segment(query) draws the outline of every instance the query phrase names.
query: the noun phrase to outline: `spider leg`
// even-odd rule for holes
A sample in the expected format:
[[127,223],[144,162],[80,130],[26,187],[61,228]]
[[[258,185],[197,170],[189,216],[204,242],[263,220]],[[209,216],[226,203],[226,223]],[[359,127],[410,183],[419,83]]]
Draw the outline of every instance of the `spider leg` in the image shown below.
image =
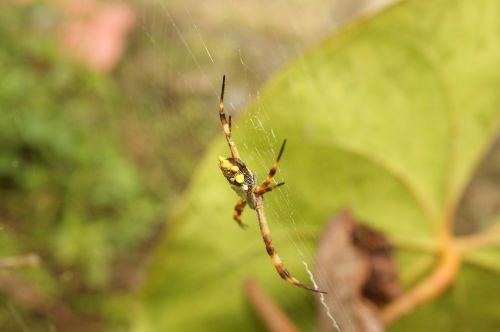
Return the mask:
[[270,236],[270,232],[264,212],[263,201],[263,195],[257,195],[256,204],[256,208],[259,224],[260,229],[266,248],[267,252],[271,259],[275,268],[282,279],[296,286],[312,291],[326,294],[326,292],[316,289],[310,287],[303,284],[298,280],[291,275],[289,271],[285,268],[282,261],[276,252],[272,244],[272,240]]
[[272,186],[268,186],[263,189],[258,188],[256,192],[257,195],[262,195],[275,189],[285,184],[286,183],[282,182],[281,183],[270,185]]
[[256,192],[261,192],[266,188],[267,188],[270,183],[276,172],[282,155],[285,147],[286,141],[287,140],[284,140],[281,147],[277,158],[269,172],[267,177],[260,185],[256,190]]
[[246,205],[246,201],[245,201],[241,198],[240,198],[233,210],[233,219],[237,222],[240,227],[245,228],[246,226],[246,224],[242,223],[241,219],[241,215]]
[[231,118],[229,115],[229,123],[224,112],[224,107],[223,102],[225,86],[225,76],[224,74],[223,78],[220,98],[219,111],[220,121],[223,128],[226,140],[229,146],[231,152],[232,158],[239,159],[240,159],[238,151],[235,144],[232,139],[231,124]]

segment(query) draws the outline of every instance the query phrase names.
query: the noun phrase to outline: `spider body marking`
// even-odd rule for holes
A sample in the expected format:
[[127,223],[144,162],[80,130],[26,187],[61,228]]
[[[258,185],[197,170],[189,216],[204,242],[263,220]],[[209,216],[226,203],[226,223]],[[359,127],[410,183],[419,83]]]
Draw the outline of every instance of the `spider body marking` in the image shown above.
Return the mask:
[[281,147],[277,158],[264,181],[259,185],[257,185],[256,175],[246,166],[240,158],[236,145],[232,139],[231,124],[231,117],[226,118],[224,110],[223,101],[225,85],[225,75],[223,78],[219,107],[219,114],[220,120],[228,146],[231,152],[231,157],[225,158],[219,156],[219,167],[232,189],[237,193],[240,198],[233,210],[233,219],[242,227],[246,226],[241,222],[241,215],[246,205],[257,212],[260,231],[268,254],[277,272],[282,279],[296,286],[312,291],[320,293],[327,293],[325,292],[305,285],[291,275],[284,265],[274,248],[270,234],[270,232],[264,212],[263,195],[268,193],[284,184],[284,182],[273,184],[271,182],[278,168],[279,162],[285,148],[286,140],[284,140]]
[[224,176],[225,176],[231,187],[244,202],[248,203],[249,207],[255,210],[256,206],[256,196],[254,191],[256,187],[256,174],[249,170],[246,166],[240,159],[219,157],[219,166]]

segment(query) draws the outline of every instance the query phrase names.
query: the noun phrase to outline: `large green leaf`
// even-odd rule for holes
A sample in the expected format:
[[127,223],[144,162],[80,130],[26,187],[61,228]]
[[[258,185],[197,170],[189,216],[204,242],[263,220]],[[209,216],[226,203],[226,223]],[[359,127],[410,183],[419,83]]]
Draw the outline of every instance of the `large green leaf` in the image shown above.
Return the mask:
[[[234,138],[246,163],[262,175],[272,163],[280,138],[288,138],[289,143],[282,161],[282,179],[286,180],[288,188],[266,197],[266,207],[276,248],[294,275],[307,282],[302,260],[311,260],[312,250],[306,250],[303,259],[296,247],[312,248],[328,217],[344,207],[352,209],[356,216],[382,231],[399,245],[400,269],[404,280],[410,285],[413,281],[410,275],[423,261],[432,263],[432,249],[438,247],[441,234],[451,233],[452,220],[460,198],[476,167],[497,134],[500,117],[500,3],[496,0],[449,0],[431,1],[414,0],[403,2],[374,17],[348,27],[299,59],[268,84],[260,97],[234,126]],[[246,211],[242,217],[252,226],[244,232],[231,220],[231,210],[237,199],[217,168],[217,156],[230,154],[221,137],[209,151],[197,170],[189,189],[152,261],[141,297],[141,304],[135,326],[137,331],[254,331],[260,328],[243,295],[242,280],[249,276],[256,278],[303,330],[314,328],[314,314],[309,293],[282,282],[276,274],[264,249],[252,211]],[[500,316],[467,309],[454,301],[467,301],[469,296],[480,306],[479,297],[485,294],[483,290],[462,292],[459,299],[447,292],[439,304],[440,311],[422,309],[426,317],[411,320],[411,331],[423,330],[437,313],[442,316],[440,330],[467,331],[472,325],[477,330],[500,325]],[[490,284],[499,274],[494,269],[468,268],[460,273],[456,288]],[[457,312],[464,321],[474,321],[473,325],[456,324],[451,317]],[[500,294],[491,293],[489,301],[500,301]],[[407,325],[403,322],[394,328],[402,331]],[[418,252],[412,253],[403,248],[409,246]],[[231,94],[230,79],[227,94]],[[214,122],[218,119],[214,108]]]

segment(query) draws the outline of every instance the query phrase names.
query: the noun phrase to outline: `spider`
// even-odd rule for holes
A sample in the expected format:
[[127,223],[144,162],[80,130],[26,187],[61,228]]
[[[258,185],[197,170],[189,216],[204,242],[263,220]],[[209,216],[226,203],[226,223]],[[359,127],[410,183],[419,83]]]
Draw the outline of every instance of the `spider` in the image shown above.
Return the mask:
[[241,227],[245,227],[241,220],[241,215],[247,203],[251,209],[256,210],[260,229],[268,255],[269,255],[275,268],[282,279],[296,286],[312,291],[322,293],[327,293],[318,289],[312,288],[305,285],[291,275],[276,252],[272,244],[272,240],[270,236],[270,232],[264,212],[263,199],[263,195],[285,184],[282,182],[273,185],[271,182],[276,172],[287,141],[283,141],[277,158],[264,181],[258,186],[256,176],[244,163],[241,159],[236,146],[232,139],[231,124],[231,115],[227,119],[224,110],[223,102],[225,86],[225,74],[223,77],[219,108],[220,121],[231,153],[231,157],[225,158],[219,156],[219,166],[223,174],[233,189],[240,197],[233,211],[233,218]]

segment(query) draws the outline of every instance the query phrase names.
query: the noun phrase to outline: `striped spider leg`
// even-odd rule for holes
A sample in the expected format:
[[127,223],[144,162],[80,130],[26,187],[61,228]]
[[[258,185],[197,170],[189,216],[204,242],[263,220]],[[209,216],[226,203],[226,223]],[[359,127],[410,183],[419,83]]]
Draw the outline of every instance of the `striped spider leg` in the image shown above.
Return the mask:
[[296,286],[312,291],[322,293],[326,292],[306,286],[291,275],[276,252],[273,246],[269,228],[264,212],[263,195],[268,193],[284,184],[284,181],[273,185],[271,182],[278,168],[279,163],[285,147],[286,141],[284,139],[277,158],[264,181],[258,186],[256,176],[240,159],[235,143],[232,139],[231,124],[231,117],[226,118],[224,110],[223,101],[225,85],[225,75],[223,78],[220,100],[219,114],[221,123],[227,143],[231,152],[231,157],[225,158],[219,156],[219,166],[223,174],[233,189],[240,197],[233,211],[233,218],[240,226],[245,227],[241,220],[241,215],[247,203],[251,209],[256,210],[260,229],[267,252],[270,257],[275,268],[282,279]]

